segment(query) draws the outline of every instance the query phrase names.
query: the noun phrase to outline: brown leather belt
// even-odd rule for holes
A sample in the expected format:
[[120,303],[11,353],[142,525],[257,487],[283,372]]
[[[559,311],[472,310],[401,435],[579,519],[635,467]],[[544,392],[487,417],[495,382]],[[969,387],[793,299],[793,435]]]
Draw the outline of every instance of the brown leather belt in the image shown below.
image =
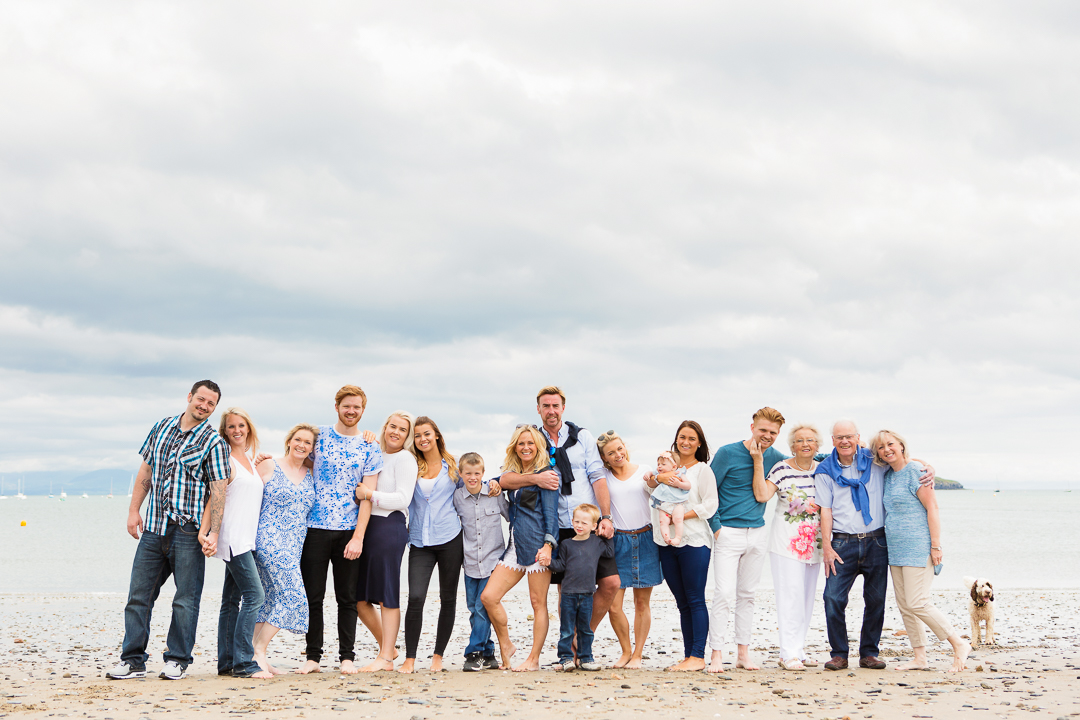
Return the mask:
[[651,531],[653,526],[650,524],[636,530],[618,530],[614,531],[618,534],[631,535],[636,535]]

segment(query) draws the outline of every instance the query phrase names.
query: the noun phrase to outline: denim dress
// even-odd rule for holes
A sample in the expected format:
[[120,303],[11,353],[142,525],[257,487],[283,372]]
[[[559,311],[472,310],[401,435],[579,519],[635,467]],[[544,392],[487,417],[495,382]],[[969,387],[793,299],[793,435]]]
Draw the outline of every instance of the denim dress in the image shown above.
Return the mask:
[[[550,542],[557,546],[559,531],[558,504],[559,500],[559,491],[542,489],[536,486],[527,486],[508,493],[510,503],[509,512],[510,534],[511,541],[507,553],[512,549],[516,551],[516,557],[504,558],[522,567],[527,567],[533,564],[537,553],[545,542]],[[544,470],[558,471],[554,465]],[[556,557],[557,547],[551,556]]]

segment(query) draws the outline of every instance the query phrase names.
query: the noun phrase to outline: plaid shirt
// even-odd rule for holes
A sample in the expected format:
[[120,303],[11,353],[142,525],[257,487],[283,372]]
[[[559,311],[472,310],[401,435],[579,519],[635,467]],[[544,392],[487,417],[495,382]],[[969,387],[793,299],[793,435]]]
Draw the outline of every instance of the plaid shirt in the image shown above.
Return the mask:
[[145,531],[164,536],[169,519],[180,519],[200,525],[207,495],[207,484],[212,481],[227,480],[231,474],[228,446],[207,420],[186,432],[180,429],[181,415],[162,420],[154,426],[144,443],[140,452],[144,461],[151,467],[151,488],[149,493]]

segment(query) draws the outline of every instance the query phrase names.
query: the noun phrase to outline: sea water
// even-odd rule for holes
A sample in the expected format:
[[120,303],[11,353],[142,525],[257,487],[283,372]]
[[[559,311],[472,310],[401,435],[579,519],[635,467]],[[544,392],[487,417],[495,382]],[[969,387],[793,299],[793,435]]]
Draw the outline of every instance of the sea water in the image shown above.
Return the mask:
[[[937,492],[941,513],[944,568],[934,588],[959,588],[964,575],[989,577],[996,588],[1080,588],[1080,492],[1054,491],[983,491],[959,490]],[[11,497],[0,501],[0,592],[126,592],[137,541],[126,532],[129,499],[125,497],[69,497],[66,501],[33,495],[24,500]],[[212,558],[206,562],[205,589],[219,591],[223,581],[223,562]],[[761,576],[761,589],[771,588],[771,577],[767,562]],[[775,499],[766,510],[766,522],[772,519]],[[402,589],[408,587],[403,572]]]

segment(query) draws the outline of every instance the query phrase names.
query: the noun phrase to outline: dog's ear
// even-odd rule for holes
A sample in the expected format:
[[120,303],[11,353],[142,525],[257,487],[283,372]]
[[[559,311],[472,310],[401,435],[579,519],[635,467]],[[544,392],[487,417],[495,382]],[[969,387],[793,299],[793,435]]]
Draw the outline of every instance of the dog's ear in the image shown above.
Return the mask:
[[979,599],[975,584],[972,584],[970,591],[970,596],[972,601],[977,604],[979,603]]
[[988,580],[986,583],[986,587],[990,590],[990,594],[988,600],[993,602],[994,598],[993,587],[991,583]]

